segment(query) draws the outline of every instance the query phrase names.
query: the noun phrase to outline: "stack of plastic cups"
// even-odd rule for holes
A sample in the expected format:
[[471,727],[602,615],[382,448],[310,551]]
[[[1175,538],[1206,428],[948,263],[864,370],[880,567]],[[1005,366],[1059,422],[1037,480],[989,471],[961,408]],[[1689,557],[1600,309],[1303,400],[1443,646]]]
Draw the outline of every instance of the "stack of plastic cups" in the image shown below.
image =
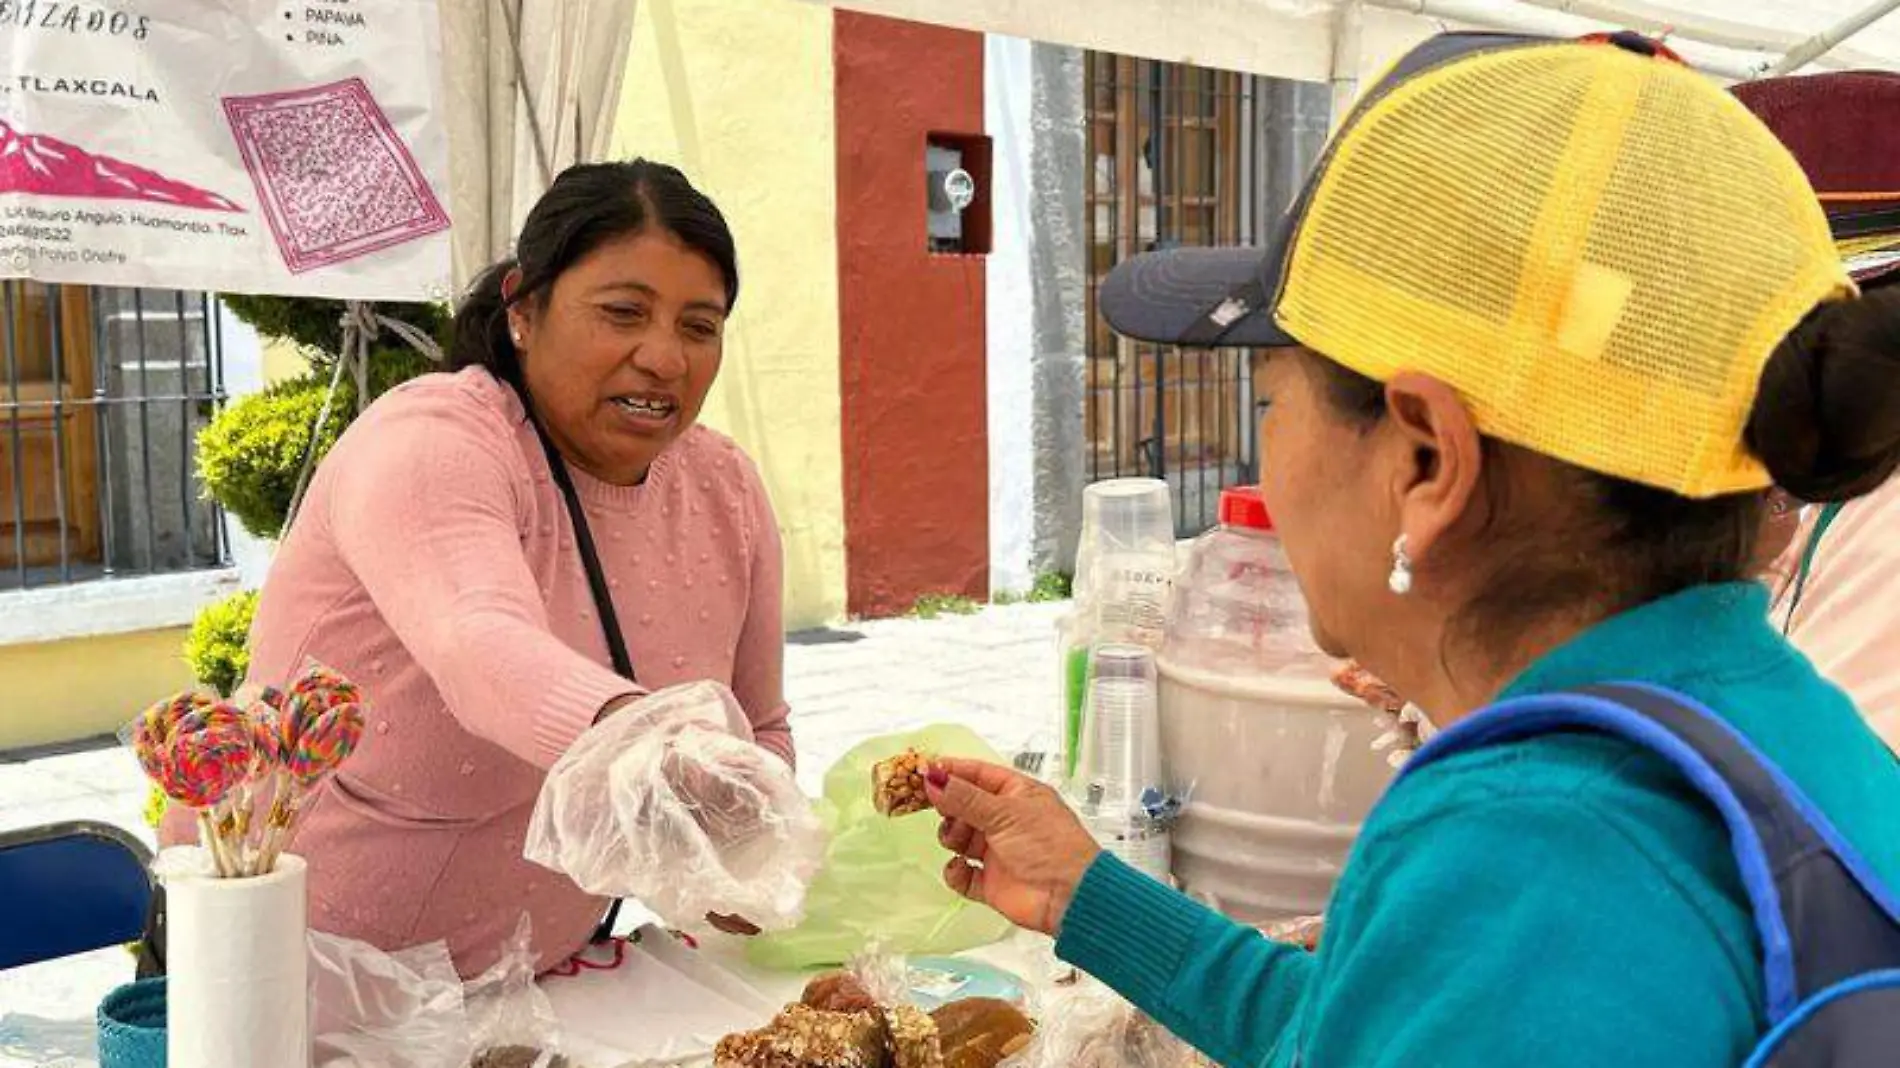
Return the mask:
[[1167,605],[1175,568],[1175,531],[1171,493],[1165,481],[1150,479],[1116,479],[1090,485],[1084,490],[1084,513],[1075,573],[1076,612],[1062,624],[1063,718],[1060,736],[1064,747],[1061,780],[1074,774],[1082,745],[1083,704],[1088,682],[1091,650],[1101,644],[1132,644],[1158,650],[1165,633]]
[[1165,883],[1170,882],[1169,791],[1164,780],[1158,709],[1158,676],[1153,652],[1144,646],[1113,644],[1097,646],[1091,655],[1082,750],[1070,789],[1084,820],[1100,845],[1125,863]]

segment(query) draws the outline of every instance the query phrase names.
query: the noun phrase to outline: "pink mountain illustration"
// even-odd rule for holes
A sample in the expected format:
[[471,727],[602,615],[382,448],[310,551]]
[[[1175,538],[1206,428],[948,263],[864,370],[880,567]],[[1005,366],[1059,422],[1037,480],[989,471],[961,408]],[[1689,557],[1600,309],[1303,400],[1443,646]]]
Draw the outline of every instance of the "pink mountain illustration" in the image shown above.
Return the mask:
[[55,138],[23,132],[0,120],[0,191],[48,196],[145,201],[187,208],[231,212],[243,211],[239,205],[225,197],[165,177],[147,169],[109,157],[97,155]]

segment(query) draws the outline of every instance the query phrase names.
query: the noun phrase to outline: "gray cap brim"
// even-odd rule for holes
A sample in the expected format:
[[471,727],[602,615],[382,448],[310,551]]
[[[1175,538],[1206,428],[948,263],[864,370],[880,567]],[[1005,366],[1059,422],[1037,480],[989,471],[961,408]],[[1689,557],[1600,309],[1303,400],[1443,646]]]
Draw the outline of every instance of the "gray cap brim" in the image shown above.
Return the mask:
[[1138,341],[1197,347],[1285,347],[1298,343],[1273,320],[1271,301],[1278,288],[1281,256],[1272,250],[1256,248],[1184,248],[1138,255],[1117,265],[1103,281],[1098,293],[1098,308],[1115,332]]

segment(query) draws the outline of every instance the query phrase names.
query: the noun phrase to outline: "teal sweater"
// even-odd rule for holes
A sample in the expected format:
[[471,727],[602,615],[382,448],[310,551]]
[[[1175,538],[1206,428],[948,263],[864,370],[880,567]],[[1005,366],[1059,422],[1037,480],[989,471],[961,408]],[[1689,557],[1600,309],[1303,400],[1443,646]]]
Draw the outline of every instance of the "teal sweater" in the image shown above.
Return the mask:
[[[1569,733],[1455,755],[1402,780],[1370,813],[1332,900],[1317,954],[1270,942],[1105,856],[1088,871],[1064,919],[1057,950],[1228,1068],[1432,1065],[1436,1068],[1501,1065],[1734,1068],[1765,1030],[1758,942],[1721,819],[1660,759],[1606,736]],[[1536,662],[1503,695],[1517,697],[1612,681],[1646,682],[1677,689],[1722,714],[1808,794],[1889,884],[1900,888],[1900,766],[1838,691],[1771,629],[1765,592],[1752,584],[1697,588],[1606,621]]]

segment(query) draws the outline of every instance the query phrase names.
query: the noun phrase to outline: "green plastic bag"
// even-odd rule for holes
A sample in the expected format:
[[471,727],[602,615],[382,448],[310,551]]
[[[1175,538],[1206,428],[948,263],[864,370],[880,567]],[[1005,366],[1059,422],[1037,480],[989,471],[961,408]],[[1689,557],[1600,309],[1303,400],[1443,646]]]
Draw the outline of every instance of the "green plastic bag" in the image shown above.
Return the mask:
[[944,885],[941,874],[951,855],[936,839],[940,820],[927,812],[895,819],[878,815],[872,803],[871,768],[877,762],[911,748],[931,755],[965,757],[1000,763],[1003,759],[972,730],[948,724],[870,740],[851,750],[828,771],[816,810],[831,837],[823,869],[808,890],[805,921],[793,929],[752,938],[746,956],[755,966],[788,971],[842,965],[877,941],[885,952],[906,956],[953,953],[998,941],[1011,930],[1008,922],[987,907],[965,900]]

